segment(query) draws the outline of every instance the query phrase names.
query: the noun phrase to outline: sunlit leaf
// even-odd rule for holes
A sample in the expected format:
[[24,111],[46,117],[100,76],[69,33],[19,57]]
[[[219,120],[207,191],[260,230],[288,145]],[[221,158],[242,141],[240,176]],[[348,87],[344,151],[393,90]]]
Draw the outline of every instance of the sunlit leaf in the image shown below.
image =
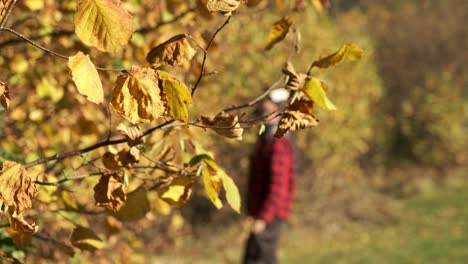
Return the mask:
[[128,73],[125,73],[119,76],[113,89],[111,103],[116,112],[120,114],[128,120],[133,123],[149,122],[163,115],[166,109],[162,100],[162,92],[156,74],[153,69],[137,66],[132,66]]
[[293,103],[288,105],[285,110],[278,124],[278,128],[274,136],[279,138],[289,131],[295,131],[301,129],[313,127],[317,125],[319,121],[312,115],[313,102],[304,98],[297,98]]
[[239,191],[236,185],[232,179],[232,178],[227,175],[222,169],[220,174],[225,192],[227,201],[233,210],[234,210],[238,213],[240,213],[241,204],[241,200]]
[[[241,205],[240,195],[237,187],[232,179],[226,173],[223,169],[219,167],[216,163],[209,155],[205,154],[201,154],[192,158],[189,163],[193,166],[197,164],[205,165],[204,174],[204,179],[205,189],[209,198],[218,209],[221,208],[222,204],[218,197],[219,193],[219,181],[221,181],[226,195],[226,199],[228,203],[235,211],[239,213]],[[208,173],[211,178],[205,178]]]
[[186,62],[190,61],[193,57],[195,55],[196,51],[191,45],[187,39],[187,34],[180,34],[171,38],[165,42],[158,45],[150,50],[146,57],[147,61],[155,68],[162,66],[160,65],[178,66],[182,66]]
[[167,115],[177,120],[184,121],[187,125],[188,121],[188,108],[190,104],[191,100],[191,95],[189,90],[184,83],[180,81],[170,74],[166,72],[158,70],[157,72],[158,78],[162,84],[162,88],[167,108]]
[[281,19],[273,24],[270,30],[268,43],[267,44],[265,48],[265,50],[270,50],[273,46],[281,41],[285,38],[289,31],[290,27],[293,23],[293,19],[288,16],[286,16]]
[[99,181],[94,188],[94,196],[97,206],[101,206],[113,211],[117,211],[125,204],[126,200],[125,184],[122,176],[117,173],[112,173],[110,174],[104,174],[99,180]]
[[145,188],[139,186],[139,188],[127,194],[127,200],[124,206],[118,211],[112,214],[114,216],[121,221],[137,221],[143,218],[150,210],[150,203],[147,196],[147,192]]
[[201,119],[203,125],[208,126],[212,129],[217,133],[228,138],[234,138],[232,139],[242,140],[243,128],[240,127],[240,124],[237,116],[229,114],[223,112],[221,114],[211,117],[202,116]]
[[364,50],[354,44],[345,44],[344,46],[334,53],[329,55],[314,62],[313,61],[313,66],[321,68],[327,68],[331,66],[335,65],[341,62],[346,58],[352,61],[354,61],[358,60],[363,56],[364,52]]
[[207,9],[211,12],[218,12],[226,16],[228,16],[232,14],[232,12],[236,10],[241,2],[240,0],[208,0],[207,7]]
[[73,231],[70,240],[73,246],[82,250],[93,251],[101,249],[104,247],[104,242],[96,235],[94,231],[88,228],[81,226],[77,226]]
[[311,79],[307,80],[303,88],[304,93],[311,99],[320,107],[325,110],[331,111],[336,110],[336,107],[328,98],[325,91],[325,85],[323,82],[316,78],[312,77]]
[[157,190],[159,197],[170,205],[172,206],[179,207],[183,206],[188,200],[192,194],[193,180],[191,177],[182,176],[172,180],[169,185]]
[[94,103],[102,103],[104,99],[104,93],[101,81],[98,73],[94,65],[90,59],[88,55],[83,54],[82,52],[78,52],[77,54],[69,58],[67,66],[78,89],[79,93],[86,96],[88,100]]
[[31,199],[37,195],[37,191],[35,186],[32,181],[27,171],[21,164],[11,161],[4,161],[2,171],[0,171],[0,204],[3,203],[9,207],[13,207],[15,214],[20,214],[24,209],[31,208],[32,204]]
[[10,105],[9,89],[7,84],[1,81],[0,82],[0,105],[7,111]]
[[78,4],[76,10],[74,22],[75,26],[75,31],[78,36],[86,45],[95,47],[102,51],[113,52],[127,44],[134,30],[133,23],[133,18],[121,5],[120,0],[81,0]]

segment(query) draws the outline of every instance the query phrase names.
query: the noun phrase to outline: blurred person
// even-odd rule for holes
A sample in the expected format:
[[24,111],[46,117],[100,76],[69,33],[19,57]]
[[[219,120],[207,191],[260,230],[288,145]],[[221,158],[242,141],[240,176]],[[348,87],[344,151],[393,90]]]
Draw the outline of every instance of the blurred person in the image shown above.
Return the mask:
[[[283,222],[289,218],[291,211],[295,187],[295,153],[293,143],[289,134],[279,138],[273,137],[280,117],[276,117],[267,122],[265,132],[259,136],[250,159],[250,174],[247,198],[247,208],[249,217],[252,221],[251,232],[246,245],[244,256],[244,264],[260,263],[267,264],[273,264],[277,263],[277,247],[280,230]],[[289,94],[285,89],[274,89],[270,94],[268,99],[264,99],[259,105],[257,112],[262,116],[268,115],[275,111],[279,110],[281,104],[284,104],[288,98]]]

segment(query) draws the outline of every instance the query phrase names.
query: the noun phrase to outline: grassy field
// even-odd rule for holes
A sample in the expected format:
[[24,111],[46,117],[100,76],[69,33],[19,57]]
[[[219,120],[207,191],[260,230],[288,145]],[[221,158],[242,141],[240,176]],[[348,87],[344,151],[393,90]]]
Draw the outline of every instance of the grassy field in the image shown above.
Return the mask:
[[333,234],[323,234],[319,236],[309,235],[306,229],[298,230],[291,230],[284,236],[282,252],[282,263],[319,263],[323,264],[330,263],[336,264],[345,263],[445,263],[450,264],[461,263],[468,263],[468,187],[451,187],[403,201],[402,216],[397,224],[381,228],[375,226],[370,228],[360,225],[354,225],[345,231]]
[[[468,186],[446,187],[402,201],[401,215],[397,223],[383,227],[358,224],[350,225],[340,231],[330,233],[318,232],[304,226],[287,227],[283,229],[280,254],[280,264],[306,264],[311,263],[330,264],[403,263],[427,263],[434,264],[438,263],[457,264],[468,263],[468,199]],[[158,258],[155,262],[162,263],[169,261],[173,263],[240,263],[246,231],[232,230],[216,232],[211,229],[211,241],[196,240],[184,245],[184,255],[179,251],[166,258]]]

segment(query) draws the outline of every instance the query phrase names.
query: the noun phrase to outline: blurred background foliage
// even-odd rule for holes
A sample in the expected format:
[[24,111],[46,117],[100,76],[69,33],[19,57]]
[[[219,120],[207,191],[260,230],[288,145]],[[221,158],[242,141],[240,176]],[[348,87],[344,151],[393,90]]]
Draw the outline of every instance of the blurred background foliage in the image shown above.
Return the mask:
[[[465,25],[468,18],[468,2],[464,0],[414,0],[410,1],[334,0],[328,13],[320,14],[310,7],[309,1],[263,1],[255,8],[242,7],[215,41],[207,63],[207,72],[217,72],[203,79],[190,111],[191,117],[216,113],[224,107],[246,102],[259,94],[281,77],[281,69],[293,47],[293,33],[270,51],[264,52],[270,26],[286,13],[294,19],[294,27],[302,34],[301,51],[290,58],[297,70],[305,72],[313,59],[334,51],[345,43],[355,43],[367,50],[364,59],[356,63],[346,63],[328,70],[314,70],[313,75],[326,81],[329,87],[328,94],[338,107],[336,112],[317,112],[320,122],[318,127],[293,134],[298,147],[300,172],[294,218],[291,222],[292,229],[306,227],[337,232],[355,222],[377,225],[393,223],[399,219],[401,198],[425,192],[458,176],[465,177],[468,166],[468,60],[468,32]],[[12,111],[7,114],[0,109],[0,162],[8,159],[30,161],[40,156],[91,144],[106,133],[105,117],[108,110],[103,106],[90,108],[86,101],[71,94],[73,86],[67,75],[63,74],[63,61],[55,60],[30,46],[16,43],[10,44],[2,35],[0,66],[10,71],[1,73],[11,86]],[[164,263],[183,251],[202,262],[215,251],[241,245],[246,233],[241,217],[226,209],[217,212],[200,190],[183,209],[172,211],[161,208],[136,224],[116,224],[107,218],[97,217],[95,224],[106,233],[108,249],[94,254],[88,253],[74,257],[74,263],[84,263],[92,257],[107,258],[109,262],[141,262],[152,257]],[[186,4],[198,1],[153,1],[125,1],[125,7],[137,17],[138,32],[133,36],[131,45],[120,53],[110,56],[85,47],[69,32],[73,30],[71,15],[74,1],[56,5],[51,1],[26,1],[18,5],[27,15],[16,17],[19,32],[51,35],[38,41],[57,51],[68,54],[77,49],[90,53],[99,66],[126,68],[136,62],[142,62],[151,47],[178,33],[190,33],[202,43],[223,19],[213,18],[199,10],[184,16],[178,22],[155,27],[159,21],[169,21],[188,10]],[[248,159],[258,131],[256,127],[247,131],[242,142],[226,140],[211,132],[195,127],[174,136],[174,142],[179,142],[178,136],[190,137],[215,153],[218,161],[235,180],[242,190],[246,188]],[[88,215],[67,214],[48,214],[41,218],[41,225],[51,225],[57,221],[65,222],[48,235],[59,240],[74,225],[64,219],[89,222]],[[83,205],[89,202],[96,179],[88,179],[72,187],[81,192],[73,198]],[[195,62],[179,74],[189,83],[194,83],[200,65]],[[57,261],[61,256],[44,245],[31,251]],[[0,251],[20,259],[25,257],[10,244],[1,242]],[[51,209],[49,197],[62,196],[62,191],[58,189],[40,199],[40,205]],[[62,172],[81,164],[67,160],[53,169]],[[241,251],[238,247],[236,252],[221,257],[222,262],[237,262]],[[115,77],[108,73],[103,73],[104,86],[110,87]],[[0,241],[9,240],[0,228]],[[156,142],[162,135],[156,135],[148,141]]]

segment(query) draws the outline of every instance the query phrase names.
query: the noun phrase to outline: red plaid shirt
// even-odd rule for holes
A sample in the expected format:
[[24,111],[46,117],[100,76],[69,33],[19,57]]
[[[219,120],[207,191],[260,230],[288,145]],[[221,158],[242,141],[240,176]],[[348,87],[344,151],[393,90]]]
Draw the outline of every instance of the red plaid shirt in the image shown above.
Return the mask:
[[257,143],[250,162],[250,178],[247,203],[247,207],[249,215],[258,219],[262,219],[267,223],[271,222],[275,216],[283,219],[287,219],[291,212],[295,186],[294,152],[291,140],[287,135],[281,138],[275,138],[271,135],[264,135]]

